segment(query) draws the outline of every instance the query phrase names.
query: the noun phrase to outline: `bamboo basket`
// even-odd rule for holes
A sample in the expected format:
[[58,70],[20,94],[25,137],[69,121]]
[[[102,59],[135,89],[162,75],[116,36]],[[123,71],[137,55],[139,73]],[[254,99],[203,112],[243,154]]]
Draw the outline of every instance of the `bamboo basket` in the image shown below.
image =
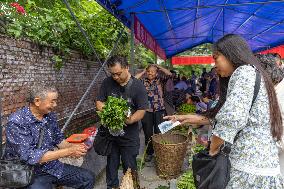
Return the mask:
[[156,165],[156,169],[157,175],[161,178],[167,179],[176,178],[181,173],[181,169],[183,164],[187,149],[188,141],[189,140],[187,136],[180,134],[156,134],[152,136],[152,140],[155,154]]

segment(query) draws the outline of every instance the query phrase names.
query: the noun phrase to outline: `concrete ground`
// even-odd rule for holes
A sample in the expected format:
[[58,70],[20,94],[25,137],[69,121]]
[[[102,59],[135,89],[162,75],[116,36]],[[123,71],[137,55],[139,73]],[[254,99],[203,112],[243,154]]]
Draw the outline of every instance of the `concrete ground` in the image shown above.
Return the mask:
[[[160,186],[167,186],[171,189],[177,189],[176,185],[177,179],[173,179],[167,180],[162,179],[157,176],[156,172],[154,158],[151,162],[147,162],[144,167],[139,173],[140,184],[141,188],[150,189],[155,189]],[[104,171],[97,177],[96,182],[95,189],[106,189],[106,182],[105,184],[106,176],[105,171]],[[141,128],[140,135],[140,142],[141,146],[140,147],[140,154],[138,158],[143,159],[141,158],[145,148],[144,141],[144,134]],[[186,170],[188,167],[188,156],[186,156],[182,170]],[[119,178],[121,179],[123,175],[122,170],[119,170]]]

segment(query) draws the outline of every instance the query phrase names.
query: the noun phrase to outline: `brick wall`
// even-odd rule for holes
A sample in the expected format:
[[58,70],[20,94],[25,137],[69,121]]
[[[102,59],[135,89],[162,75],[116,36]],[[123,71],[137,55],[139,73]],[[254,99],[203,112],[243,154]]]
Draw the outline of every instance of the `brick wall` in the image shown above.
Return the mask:
[[[79,53],[72,51],[71,55],[63,60],[64,64],[63,68],[61,70],[57,71],[54,64],[51,59],[54,54],[51,47],[40,47],[27,40],[15,40],[15,39],[0,35],[0,94],[2,97],[2,114],[3,122],[5,123],[9,115],[17,109],[27,104],[25,101],[28,87],[35,82],[40,81],[55,84],[59,92],[58,105],[56,109],[61,125],[65,123],[66,120],[77,104],[100,67],[98,63],[84,59]],[[105,75],[103,72],[99,78],[100,80],[97,82],[79,109],[77,113],[76,119],[71,122],[70,127],[66,130],[76,129],[84,124],[88,120],[95,118],[95,105],[94,100],[101,82]]]

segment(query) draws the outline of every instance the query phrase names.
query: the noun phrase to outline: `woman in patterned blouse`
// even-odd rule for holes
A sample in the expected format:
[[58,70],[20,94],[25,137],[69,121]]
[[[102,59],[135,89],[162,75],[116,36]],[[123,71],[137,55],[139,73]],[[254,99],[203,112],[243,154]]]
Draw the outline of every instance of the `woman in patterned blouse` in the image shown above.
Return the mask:
[[[261,66],[257,58],[255,57],[244,39],[237,35],[230,34],[225,36],[216,42],[213,47],[213,55],[216,65],[216,69],[220,79],[220,98],[218,104],[211,110],[204,115],[197,115],[191,114],[183,116],[178,115],[174,116],[165,117],[165,119],[176,119],[184,123],[201,124],[208,124],[210,121],[214,126],[212,133],[210,149],[210,155],[214,155],[218,153],[220,147],[225,141],[232,144],[231,152],[229,156],[231,162],[230,181],[225,189],[284,189],[284,180],[280,173],[279,159],[278,156],[277,141],[280,141],[283,133],[282,120],[273,84],[270,78]],[[260,88],[254,103],[252,103],[254,94],[254,88],[256,77],[256,68],[261,76]]]

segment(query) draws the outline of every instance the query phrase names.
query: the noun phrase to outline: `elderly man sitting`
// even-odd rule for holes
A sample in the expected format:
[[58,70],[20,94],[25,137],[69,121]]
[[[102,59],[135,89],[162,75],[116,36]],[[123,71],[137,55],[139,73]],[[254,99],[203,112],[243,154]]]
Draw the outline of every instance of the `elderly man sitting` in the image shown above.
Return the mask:
[[[35,85],[31,88],[29,95],[29,106],[23,108],[12,114],[9,118],[6,130],[7,143],[5,155],[5,159],[14,159],[16,158],[26,162],[28,164],[34,165],[35,171],[35,177],[33,183],[26,188],[31,189],[52,189],[53,185],[67,186],[79,189],[94,189],[94,174],[91,172],[85,169],[62,163],[57,159],[64,157],[72,157],[77,158],[86,154],[87,150],[85,144],[71,144],[64,140],[64,136],[58,127],[56,114],[52,112],[57,105],[57,101],[58,93],[54,87]],[[37,144],[39,140],[41,131],[45,132],[44,133],[41,147],[37,149]]]

